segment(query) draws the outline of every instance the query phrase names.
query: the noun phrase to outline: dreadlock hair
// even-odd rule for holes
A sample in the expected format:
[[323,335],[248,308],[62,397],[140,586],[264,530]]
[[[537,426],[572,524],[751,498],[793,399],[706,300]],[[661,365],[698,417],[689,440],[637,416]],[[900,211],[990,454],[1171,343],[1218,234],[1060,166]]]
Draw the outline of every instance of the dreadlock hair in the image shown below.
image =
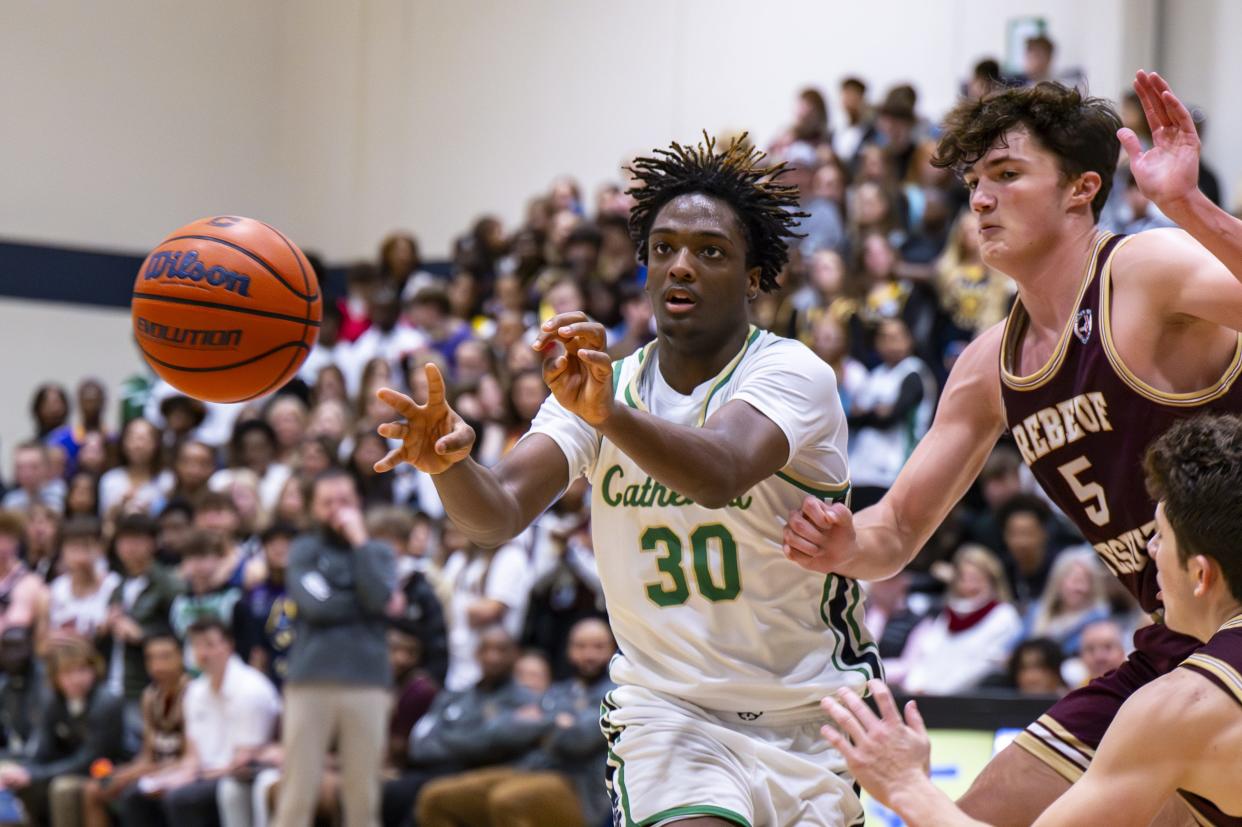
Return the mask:
[[638,260],[645,264],[648,260],[648,237],[657,214],[670,200],[685,194],[702,194],[717,198],[728,204],[737,216],[745,237],[747,267],[761,267],[760,288],[768,293],[776,288],[778,275],[787,262],[789,255],[785,239],[803,237],[792,230],[807,213],[797,211],[798,191],[796,186],[776,183],[787,165],[759,166],[767,155],[748,144],[746,133],[734,138],[722,153],[716,154],[716,141],[703,132],[704,142],[688,148],[673,141],[669,150],[655,149],[653,156],[636,158],[627,170],[635,178],[635,185],[626,192],[636,200],[629,217],[629,232],[636,245]]

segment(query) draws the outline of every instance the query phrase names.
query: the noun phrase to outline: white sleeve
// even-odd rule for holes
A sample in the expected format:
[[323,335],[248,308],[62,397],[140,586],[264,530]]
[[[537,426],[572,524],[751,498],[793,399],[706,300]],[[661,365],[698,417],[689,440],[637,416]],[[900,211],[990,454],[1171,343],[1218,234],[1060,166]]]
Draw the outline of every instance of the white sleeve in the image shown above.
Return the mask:
[[570,483],[581,476],[588,475],[595,462],[599,447],[599,436],[593,428],[576,415],[565,409],[551,394],[543,403],[524,439],[536,433],[546,434],[560,447],[568,462]]
[[789,446],[788,463],[804,449],[822,440],[824,436],[839,425],[843,417],[834,371],[808,348],[797,342],[785,340],[769,346],[743,366],[737,389],[731,398],[745,401],[775,423],[785,435]]
[[503,603],[512,610],[523,611],[527,601],[530,584],[528,575],[529,567],[524,546],[521,542],[521,534],[517,541],[504,545],[495,552],[484,587],[484,596]]

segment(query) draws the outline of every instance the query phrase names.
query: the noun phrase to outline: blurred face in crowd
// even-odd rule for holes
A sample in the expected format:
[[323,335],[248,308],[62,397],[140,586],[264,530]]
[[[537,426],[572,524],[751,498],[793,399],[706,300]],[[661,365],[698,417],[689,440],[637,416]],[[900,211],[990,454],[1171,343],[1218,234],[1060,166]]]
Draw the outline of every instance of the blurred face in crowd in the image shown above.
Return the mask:
[[276,508],[279,518],[298,524],[305,518],[306,504],[301,479],[293,475],[284,485],[278,498]]
[[299,467],[302,477],[310,479],[315,477],[333,464],[333,458],[324,444],[318,438],[308,437],[303,440],[299,453]]
[[213,678],[217,678],[223,675],[229,659],[233,652],[233,643],[217,629],[210,629],[205,631],[190,635],[190,645],[194,660],[202,671]]
[[460,319],[469,319],[472,314],[476,302],[478,286],[477,280],[471,272],[464,270],[459,270],[453,276],[448,287],[448,296],[451,315]]
[[996,509],[1012,497],[1021,491],[1021,480],[1018,469],[996,474],[982,481],[982,494],[990,509]]
[[421,518],[415,520],[405,544],[405,552],[410,556],[420,558],[427,556],[431,550],[433,533],[430,519]]
[[78,406],[83,421],[89,423],[96,423],[101,419],[106,399],[106,395],[103,387],[99,382],[92,380],[86,380],[79,385],[78,392]]
[[731,207],[720,199],[697,192],[672,198],[655,216],[648,239],[648,275],[646,289],[651,298],[658,329],[662,338],[682,343],[682,347],[694,347],[712,350],[733,339],[747,325],[749,300],[759,294],[760,267],[747,267],[748,250],[740,220]]
[[489,361],[487,357],[487,344],[477,339],[469,339],[461,343],[456,350],[456,379],[461,384],[474,384],[489,372]]
[[1093,679],[1101,676],[1119,667],[1125,659],[1126,655],[1120,628],[1112,621],[1100,621],[1091,624],[1083,630],[1080,640],[1080,656],[1088,671],[1089,677]]
[[241,458],[244,466],[262,475],[275,458],[275,447],[265,432],[257,429],[245,431],[241,439]]
[[568,237],[581,221],[580,216],[568,209],[562,209],[553,216],[549,230],[549,243],[554,250],[563,251]]
[[66,472],[68,459],[67,454],[63,446],[57,445],[47,445],[46,449],[48,460],[48,479],[62,479],[66,476]]
[[66,494],[66,509],[68,513],[95,515],[98,509],[98,503],[95,479],[92,475],[79,472],[70,479]]
[[59,518],[56,512],[42,503],[32,504],[28,510],[25,531],[25,540],[28,552],[35,552],[45,554],[49,554],[53,551],[59,527]]
[[951,589],[954,596],[964,600],[986,600],[995,597],[995,592],[989,574],[981,568],[969,562],[962,561],[957,565]]
[[330,367],[326,367],[320,370],[316,378],[315,389],[315,397],[321,404],[329,400],[337,400],[343,402],[347,400],[347,390],[343,376],[339,370]]
[[551,287],[545,294],[545,300],[555,314],[559,314],[584,309],[585,300],[581,291],[573,281],[564,278]]
[[144,646],[144,661],[147,672],[155,684],[166,686],[175,684],[184,672],[182,651],[176,640],[171,637],[156,637],[147,641]]
[[549,392],[540,375],[532,373],[524,373],[514,377],[511,395],[514,411],[521,421],[526,422],[532,421]]
[[354,469],[359,474],[363,476],[372,476],[376,473],[373,468],[374,464],[384,457],[388,450],[386,441],[375,432],[369,430],[359,434],[352,456]]
[[615,651],[615,644],[609,628],[601,620],[582,620],[572,628],[568,644],[567,657],[577,676],[588,682],[592,682],[604,674]]
[[551,673],[548,661],[542,655],[535,653],[528,653],[520,656],[512,668],[514,682],[538,695],[542,695],[551,686]]
[[1066,572],[1059,585],[1058,595],[1063,611],[1078,611],[1087,608],[1090,604],[1093,596],[1094,574],[1084,563],[1075,563]]
[[14,457],[15,479],[18,486],[31,492],[37,491],[47,482],[48,474],[48,464],[45,450],[41,447],[22,447],[17,450]]
[[115,547],[117,555],[127,575],[136,576],[146,572],[154,559],[156,548],[156,539],[141,533],[125,533],[118,536],[115,541]]
[[284,448],[292,448],[299,443],[305,432],[307,417],[306,411],[301,402],[294,398],[286,396],[278,399],[273,405],[268,415],[268,422],[276,433],[278,443]]
[[1024,56],[1024,72],[1029,79],[1038,80],[1047,78],[1051,70],[1052,52],[1044,43],[1034,41],[1026,45]]
[[848,337],[843,323],[830,314],[823,314],[814,324],[812,328],[812,335],[811,348],[822,360],[829,364],[834,364],[847,353]]
[[20,536],[7,533],[0,533],[0,567],[6,571],[19,559],[20,543]]
[[174,473],[182,489],[188,491],[197,491],[203,488],[215,469],[214,454],[210,447],[200,442],[186,441],[179,446],[174,466]]
[[403,676],[408,674],[419,665],[421,658],[421,647],[417,638],[395,629],[390,629],[387,634],[387,644],[390,664],[394,673],[398,676]]
[[857,122],[862,115],[865,103],[865,94],[855,86],[851,84],[842,86],[840,90],[840,103],[852,123]]
[[122,440],[122,451],[130,467],[148,467],[154,459],[159,446],[159,434],[154,425],[144,419],[136,419],[128,423],[123,433]]
[[158,547],[166,550],[176,556],[180,556],[180,552],[191,529],[191,520],[185,512],[177,510],[162,513],[159,519],[159,534],[157,540]]
[[184,558],[181,564],[181,572],[192,594],[202,594],[211,590],[220,566],[221,556],[214,554],[194,554]]
[[280,535],[269,538],[263,545],[263,551],[264,557],[270,570],[284,571],[288,565],[289,553],[291,538]]
[[349,428],[349,416],[347,408],[343,402],[333,399],[320,402],[313,411],[308,428],[308,436],[325,436],[338,443],[343,438]]
[[231,539],[236,536],[240,528],[241,523],[239,515],[233,509],[225,508],[202,509],[194,514],[194,527],[202,530],[214,532]]
[[93,667],[88,662],[77,662],[60,668],[56,681],[56,688],[66,700],[75,701],[82,701],[88,696],[96,681],[97,675]]
[[984,263],[1003,272],[1014,272],[1013,264],[1052,245],[1067,219],[1067,199],[1074,185],[1083,179],[1065,180],[1057,157],[1045,148],[1022,126],[1008,131],[976,164],[964,171],[964,181],[971,191],[970,206],[979,218],[980,253]]
[[66,571],[75,579],[91,580],[96,576],[95,566],[100,554],[101,548],[101,540],[76,537],[63,541],[61,549],[61,561]]
[[1033,512],[1018,511],[1012,514],[1003,526],[1003,538],[1007,548],[1023,574],[1032,574],[1038,570],[1045,560],[1047,537],[1046,531],[1039,517]]
[[845,180],[839,167],[833,163],[827,163],[817,169],[812,180],[811,189],[814,197],[831,201],[839,204],[843,201],[845,192]]
[[1016,673],[1016,682],[1018,691],[1023,694],[1057,694],[1063,685],[1061,677],[1054,665],[1048,662],[1040,649],[1028,648],[1021,652]]
[[873,233],[866,236],[864,241],[863,258],[863,265],[870,282],[875,283],[887,280],[892,274],[897,262],[896,255],[891,245],[885,237],[878,233]]
[[384,259],[385,270],[391,275],[403,277],[413,272],[419,263],[419,254],[413,241],[408,237],[401,235],[391,237],[390,243],[386,244],[384,250]]
[[68,415],[68,400],[63,390],[59,387],[51,386],[42,393],[35,412],[36,418],[43,430],[50,430],[64,424]]
[[825,297],[834,297],[840,294],[844,286],[845,274],[845,263],[838,252],[831,250],[819,250],[812,256],[810,264],[810,280],[815,289]]
[[877,353],[885,364],[891,366],[895,365],[911,355],[913,343],[909,331],[904,322],[899,319],[889,319],[881,322],[877,329],[875,340]]
[[573,211],[577,207],[579,199],[579,189],[577,184],[572,178],[564,177],[554,181],[549,194],[553,209]]
[[401,309],[398,295],[394,290],[386,288],[379,288],[372,292],[369,303],[369,316],[373,324],[381,331],[387,333],[394,329],[399,319]]
[[359,498],[352,480],[344,476],[334,476],[315,482],[312,499],[312,517],[319,526],[326,527],[330,525],[335,514],[342,509],[348,508],[357,509],[359,505]]
[[855,210],[858,223],[863,226],[867,226],[880,224],[889,218],[890,204],[887,196],[878,184],[869,181],[863,183],[857,188]]
[[482,632],[476,652],[484,683],[491,684],[499,683],[512,675],[514,667],[519,655],[518,647],[511,637],[503,628],[494,626]]
[[861,182],[869,182],[884,183],[890,176],[889,167],[883,149],[874,144],[867,144],[859,150],[859,166],[857,176],[857,180]]
[[261,505],[256,480],[253,475],[247,474],[236,477],[230,487],[229,492],[238,513],[240,524],[252,528],[258,518]]
[[77,462],[79,469],[93,474],[97,477],[101,475],[106,468],[107,462],[107,444],[104,435],[98,431],[91,431],[86,433],[78,453]]

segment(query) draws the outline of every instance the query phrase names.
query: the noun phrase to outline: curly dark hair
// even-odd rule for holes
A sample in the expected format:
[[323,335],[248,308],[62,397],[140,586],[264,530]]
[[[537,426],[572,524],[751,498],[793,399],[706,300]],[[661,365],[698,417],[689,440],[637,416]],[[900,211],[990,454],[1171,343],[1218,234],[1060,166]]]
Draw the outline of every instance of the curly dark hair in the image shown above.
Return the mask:
[[1144,459],[1147,488],[1153,499],[1163,502],[1165,515],[1176,536],[1179,562],[1184,568],[1192,555],[1204,555],[1213,558],[1221,567],[1225,581],[1235,599],[1242,599],[1242,553],[1237,544],[1242,532],[1242,419],[1234,415],[1204,415],[1177,423],[1150,445]]
[[977,162],[995,146],[1006,146],[1005,133],[1017,127],[1025,127],[1040,145],[1057,156],[1063,177],[1068,180],[1091,170],[1101,177],[1101,185],[1092,202],[1093,217],[1097,220],[1110,192],[1120,152],[1120,143],[1116,134],[1122,123],[1111,102],[1098,97],[1084,97],[1078,90],[1053,82],[1042,82],[1032,87],[1003,89],[978,100],[962,100],[945,117],[942,134],[931,163],[937,167],[954,169],[959,175]]
[[645,265],[648,260],[648,237],[657,213],[671,200],[682,195],[696,193],[715,197],[727,203],[737,216],[745,237],[747,255],[746,267],[761,267],[760,286],[766,292],[776,288],[778,275],[787,262],[789,254],[785,239],[802,237],[792,229],[806,213],[797,211],[798,191],[796,186],[776,183],[785,170],[785,163],[765,167],[760,164],[767,155],[747,143],[747,133],[733,139],[722,153],[715,153],[716,141],[704,132],[704,141],[693,147],[686,147],[674,142],[669,150],[655,149],[653,156],[636,158],[627,170],[636,178],[636,185],[627,191],[636,201],[629,218],[630,234],[636,245],[638,258]]

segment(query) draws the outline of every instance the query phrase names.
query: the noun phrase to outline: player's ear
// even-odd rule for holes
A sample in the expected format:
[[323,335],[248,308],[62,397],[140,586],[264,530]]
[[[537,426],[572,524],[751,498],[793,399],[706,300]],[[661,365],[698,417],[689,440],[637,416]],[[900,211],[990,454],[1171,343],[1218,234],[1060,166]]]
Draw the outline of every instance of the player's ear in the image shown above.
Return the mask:
[[1204,597],[1211,588],[1222,579],[1223,575],[1218,563],[1214,560],[1204,555],[1195,555],[1188,560],[1190,573],[1195,580],[1193,594],[1197,597]]
[[1071,184],[1070,201],[1075,206],[1085,206],[1089,208],[1095,197],[1099,192],[1102,185],[1102,178],[1097,172],[1088,171],[1079,175]]
[[750,268],[747,272],[747,300],[752,301],[758,297],[760,290],[762,268],[759,266]]

